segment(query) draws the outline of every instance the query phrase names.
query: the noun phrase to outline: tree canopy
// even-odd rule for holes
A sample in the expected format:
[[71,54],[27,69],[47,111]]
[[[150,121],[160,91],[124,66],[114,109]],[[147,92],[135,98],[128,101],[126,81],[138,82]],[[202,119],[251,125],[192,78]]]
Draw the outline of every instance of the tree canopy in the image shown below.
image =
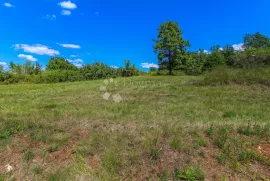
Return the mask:
[[158,54],[159,65],[161,66],[165,66],[169,71],[170,76],[174,67],[178,59],[181,63],[181,60],[185,57],[183,57],[186,53],[186,47],[191,45],[190,44],[190,43],[183,38],[182,35],[182,31],[179,27],[178,24],[172,21],[165,21],[167,22],[161,24],[159,29],[158,30],[158,34],[157,39],[153,40],[155,41],[154,51]]

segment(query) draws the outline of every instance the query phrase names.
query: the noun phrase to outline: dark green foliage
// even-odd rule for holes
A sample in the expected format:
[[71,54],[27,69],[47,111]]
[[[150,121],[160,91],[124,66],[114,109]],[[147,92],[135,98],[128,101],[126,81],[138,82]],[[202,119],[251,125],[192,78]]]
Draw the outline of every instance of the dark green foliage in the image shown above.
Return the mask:
[[223,66],[227,65],[226,64],[226,62],[225,58],[219,50],[214,50],[216,51],[213,51],[207,56],[206,61],[203,66],[203,70],[211,70],[216,67]]
[[67,60],[63,58],[56,57],[52,57],[48,63],[47,68],[47,70],[78,70],[78,68],[74,65],[72,64]]
[[254,34],[247,34],[244,38],[244,46],[246,49],[255,48],[264,48],[268,47],[269,49],[270,45],[270,41],[269,38],[263,35],[258,32]]
[[233,63],[232,66],[238,68],[250,68],[263,67],[269,65],[270,65],[270,48],[266,48],[262,49],[248,49],[242,52],[239,52],[235,54],[232,58]]

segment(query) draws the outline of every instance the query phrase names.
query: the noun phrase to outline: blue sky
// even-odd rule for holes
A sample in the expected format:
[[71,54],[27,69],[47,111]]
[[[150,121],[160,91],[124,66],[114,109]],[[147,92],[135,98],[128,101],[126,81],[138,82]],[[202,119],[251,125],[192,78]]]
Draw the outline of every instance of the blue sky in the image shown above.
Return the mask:
[[0,44],[0,64],[4,65],[8,65],[10,61],[17,63],[24,63],[26,59],[34,61],[38,61],[45,66],[51,56],[59,56],[64,57],[78,66],[88,63],[92,63],[96,61],[101,61],[111,66],[122,66],[125,59],[131,60],[138,68],[142,69],[149,66],[149,64],[157,64],[157,57],[153,50],[153,43],[152,39],[156,37],[159,24],[167,20],[177,21],[183,31],[184,38],[190,41],[191,45],[190,50],[196,51],[200,48],[208,50],[213,45],[219,44],[223,47],[226,43],[237,46],[242,43],[243,36],[247,33],[254,33],[258,31],[267,36],[270,36],[270,28],[269,24],[270,20],[270,4],[269,0],[259,0],[255,1],[241,0],[228,0],[224,1],[208,0],[201,1],[195,0],[184,1],[178,0],[168,0],[164,1],[158,0],[87,0],[74,0],[70,1],[66,0],[29,0],[25,1],[19,0],[0,0],[0,35],[1,39]]

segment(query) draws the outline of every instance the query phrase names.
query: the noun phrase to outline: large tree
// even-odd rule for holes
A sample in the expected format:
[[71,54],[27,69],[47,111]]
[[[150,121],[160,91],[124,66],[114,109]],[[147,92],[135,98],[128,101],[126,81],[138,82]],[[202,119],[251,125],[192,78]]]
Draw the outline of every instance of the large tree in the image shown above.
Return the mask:
[[157,39],[153,40],[155,41],[154,51],[158,54],[159,66],[161,67],[165,65],[168,70],[169,70],[169,73],[171,76],[173,68],[176,66],[177,59],[179,61],[180,59],[180,62],[182,58],[187,58],[185,57],[186,51],[186,47],[190,45],[188,41],[184,40],[182,36],[182,32],[177,23],[176,23],[172,21],[165,21],[167,22],[161,24],[159,29],[158,30],[158,34]]
[[244,46],[246,49],[253,48],[264,48],[268,47],[269,49],[270,45],[270,39],[266,36],[263,35],[258,32],[254,34],[247,34],[244,38]]

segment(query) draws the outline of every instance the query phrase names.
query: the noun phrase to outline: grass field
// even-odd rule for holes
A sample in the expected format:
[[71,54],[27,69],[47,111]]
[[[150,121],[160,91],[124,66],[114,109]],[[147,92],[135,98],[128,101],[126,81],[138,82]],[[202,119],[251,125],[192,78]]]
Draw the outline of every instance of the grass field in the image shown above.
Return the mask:
[[[82,82],[51,84],[34,84],[0,85],[0,180],[143,180],[265,180],[270,179],[270,87],[253,85],[199,86],[193,85],[202,77],[178,76],[143,76],[128,78],[117,78],[108,84],[102,80]],[[109,100],[104,99],[104,85],[110,95]]]

